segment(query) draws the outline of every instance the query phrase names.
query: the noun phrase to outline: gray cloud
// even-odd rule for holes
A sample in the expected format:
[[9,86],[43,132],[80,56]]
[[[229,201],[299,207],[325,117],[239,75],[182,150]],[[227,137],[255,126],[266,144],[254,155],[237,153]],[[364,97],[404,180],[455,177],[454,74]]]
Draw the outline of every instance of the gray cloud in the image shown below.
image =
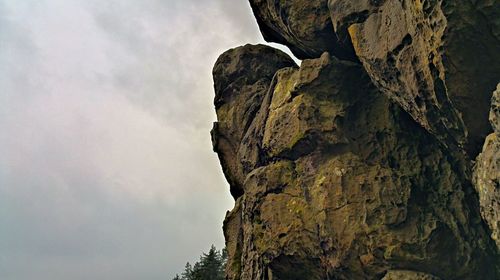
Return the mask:
[[0,0],[0,196],[0,280],[115,279],[169,279],[183,268],[185,262],[194,260],[213,243],[220,247],[224,244],[221,227],[225,212],[233,204],[215,154],[211,152],[209,133],[213,120],[211,68],[218,55],[228,48],[247,43],[258,43],[261,39],[247,3],[233,0],[202,1],[136,0],[42,0],[32,1]]

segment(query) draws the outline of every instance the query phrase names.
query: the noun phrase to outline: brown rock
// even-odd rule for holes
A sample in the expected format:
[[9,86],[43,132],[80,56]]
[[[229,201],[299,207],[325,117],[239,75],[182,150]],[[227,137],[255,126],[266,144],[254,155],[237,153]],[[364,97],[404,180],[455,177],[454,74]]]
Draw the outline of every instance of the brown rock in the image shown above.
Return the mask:
[[[360,65],[340,61],[324,53],[319,59],[304,61],[300,69],[286,68],[278,71],[251,125],[261,136],[255,145],[261,160],[247,175],[242,187],[244,191],[238,198],[235,209],[226,216],[225,229],[229,255],[227,279],[381,279],[389,269],[410,269],[448,279],[467,279],[480,272],[484,279],[496,279],[495,264],[499,258],[489,247],[491,242],[481,224],[476,200],[469,194],[473,190],[464,175],[466,168],[456,160],[430,135],[376,89]],[[225,122],[223,113],[218,121]],[[247,142],[242,142],[239,146],[247,146]]]
[[468,138],[467,149],[473,159],[480,151],[485,138],[492,130],[488,122],[488,114],[491,98],[491,93],[494,89],[500,77],[500,32],[500,2],[493,0],[487,0],[469,1],[461,0],[459,1],[444,1],[441,5],[448,22],[443,38],[442,57],[445,73],[445,83],[452,102],[461,114],[468,131]]
[[367,0],[356,1],[344,0],[329,0],[329,7],[336,32],[341,39],[351,39],[357,55],[375,83],[382,91],[399,104],[420,124],[439,138],[442,144],[452,147],[466,145],[466,149],[473,158],[479,152],[481,144],[490,130],[487,120],[487,110],[492,89],[496,83],[500,72],[499,39],[498,32],[500,24],[497,16],[500,12],[500,5],[494,1],[464,1],[421,0],[415,1],[383,0],[379,1]]
[[500,84],[498,84],[496,90],[493,94],[491,101],[491,107],[489,117],[490,122],[493,128],[495,133],[499,136],[500,136]]
[[483,150],[476,160],[476,165],[474,171],[473,181],[479,196],[482,216],[488,225],[491,231],[491,236],[500,251],[500,109],[500,83],[492,97],[492,106],[490,114],[490,118],[492,125],[495,129],[495,133],[490,134],[486,139]]
[[402,270],[396,271],[398,270],[392,270],[394,271],[389,271],[386,275],[382,280],[440,280],[440,279],[434,276],[428,274],[412,271],[406,271]]
[[[500,279],[500,175],[499,86],[492,99],[489,125],[488,114],[491,94],[500,74],[500,4],[495,0],[459,1],[439,0],[319,0],[307,1],[249,0],[265,39],[287,45],[298,58],[305,59],[299,69],[285,54],[264,46],[246,46],[231,50],[222,55],[214,68],[215,100],[218,120],[212,132],[214,145],[236,201],[235,208],[227,214],[224,229],[228,254],[227,279],[474,279]],[[474,166],[470,158],[475,158],[492,126],[494,128]]]
[[[215,123],[212,133],[213,149],[217,152],[227,179],[231,187],[231,192],[235,198],[239,197],[243,192],[242,186],[246,176],[259,162],[259,157],[256,150],[251,151],[258,136],[252,134],[251,124],[260,108],[275,72],[284,67],[296,67],[295,62],[281,51],[262,45],[248,45],[230,50],[221,55],[217,61],[213,70],[214,84],[216,95],[214,101],[219,122]],[[244,147],[239,146],[247,133],[251,134],[246,139],[251,142]],[[245,150],[240,153],[240,148]]]
[[252,8],[260,29],[266,41],[280,43],[288,46],[295,56],[300,59],[313,58],[319,57],[323,52],[327,51],[335,55],[340,58],[350,60],[357,60],[349,41],[339,42],[332,25],[326,0],[290,0],[286,1],[274,0],[249,0],[250,4]]
[[389,0],[317,0],[309,1],[249,0],[264,38],[268,41],[287,45],[299,59],[318,58],[325,50],[341,59],[356,61],[361,60],[371,78],[379,89],[402,106],[417,122],[440,139],[442,144],[456,150],[465,149],[471,158],[477,155],[490,129],[487,119],[487,110],[492,89],[496,84],[500,70],[499,46],[500,42],[500,4],[493,0],[466,1],[426,0],[411,1]]

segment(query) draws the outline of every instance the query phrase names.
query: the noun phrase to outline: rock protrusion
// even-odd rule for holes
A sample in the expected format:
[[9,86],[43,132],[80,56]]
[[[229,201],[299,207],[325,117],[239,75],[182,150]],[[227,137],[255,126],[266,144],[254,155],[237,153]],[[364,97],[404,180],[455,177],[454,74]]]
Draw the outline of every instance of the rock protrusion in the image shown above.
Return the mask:
[[497,31],[500,25],[494,15],[500,14],[500,5],[494,1],[451,1],[435,0],[403,1],[395,0],[371,1],[329,0],[329,7],[336,32],[340,38],[350,38],[357,55],[376,84],[382,91],[399,104],[421,125],[440,139],[443,145],[463,147],[471,157],[475,157],[480,150],[481,145],[490,129],[487,119],[487,110],[492,89],[496,84],[500,70],[499,39]]
[[476,160],[476,165],[474,171],[474,184],[479,195],[481,212],[483,218],[488,225],[491,231],[491,237],[495,242],[500,252],[500,83],[493,95],[490,116],[490,120],[495,132],[489,135],[486,139],[483,150]]
[[487,119],[487,110],[491,93],[500,72],[499,37],[500,24],[498,19],[500,5],[492,0],[472,1],[419,0],[415,1],[385,0],[381,1],[363,0],[317,0],[309,1],[249,0],[264,38],[268,41],[284,44],[300,59],[318,58],[325,50],[342,60],[361,61],[377,87],[406,111],[421,125],[436,136],[442,144],[454,150],[465,150],[473,159],[479,152],[482,144],[490,129]]
[[[296,67],[295,62],[283,52],[264,45],[245,45],[247,46],[232,49],[221,55],[217,61],[213,70],[214,86],[216,94],[214,102],[219,122],[215,123],[212,133],[213,149],[217,152],[225,174],[231,188],[231,192],[236,199],[244,192],[243,183],[248,173],[258,164],[260,155],[255,145],[259,137],[251,126],[269,89],[273,77],[276,71],[285,67]],[[249,142],[245,145],[241,145],[244,140]]]
[[326,0],[291,0],[287,1],[273,0],[251,0],[249,1],[262,34],[266,41],[279,43],[288,46],[295,56],[300,59],[316,58],[320,56],[323,52],[327,51],[341,59],[352,60],[357,60],[351,44],[349,40],[340,42],[333,28]]

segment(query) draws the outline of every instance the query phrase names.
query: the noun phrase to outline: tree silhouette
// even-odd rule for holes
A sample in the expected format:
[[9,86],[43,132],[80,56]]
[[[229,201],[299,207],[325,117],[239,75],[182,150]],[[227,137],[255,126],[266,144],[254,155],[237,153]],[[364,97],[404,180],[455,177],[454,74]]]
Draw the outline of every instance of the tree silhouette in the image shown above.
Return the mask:
[[204,253],[200,256],[200,260],[192,266],[188,261],[185,266],[184,271],[179,278],[178,274],[173,280],[224,280],[224,272],[225,266],[227,259],[227,254],[224,248],[222,251],[217,250],[213,244],[208,253]]

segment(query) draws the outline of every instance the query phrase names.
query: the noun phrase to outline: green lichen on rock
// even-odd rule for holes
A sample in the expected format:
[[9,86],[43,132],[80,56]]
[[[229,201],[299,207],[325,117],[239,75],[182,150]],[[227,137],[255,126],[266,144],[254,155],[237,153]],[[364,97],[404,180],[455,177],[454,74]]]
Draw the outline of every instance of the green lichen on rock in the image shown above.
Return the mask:
[[490,121],[495,131],[486,138],[483,150],[476,160],[476,165],[474,171],[473,181],[480,198],[481,214],[491,230],[491,237],[495,242],[500,252],[500,108],[500,83],[492,98],[492,104],[490,114]]
[[[212,132],[214,146],[236,202],[234,209],[227,213],[224,226],[228,258],[226,276],[228,280],[281,279],[477,279],[494,280],[500,278],[499,207],[499,90],[494,94],[489,126],[487,116],[492,81],[498,78],[500,64],[497,54],[499,5],[490,0],[471,1],[323,0],[308,1],[250,0],[251,5],[262,33],[267,40],[285,44],[303,60],[299,68],[285,54],[270,47],[248,45],[225,52],[214,66],[215,104],[218,119]],[[493,126],[495,132],[487,137],[483,152],[474,163],[471,159]],[[476,42],[480,46],[476,61],[470,57]],[[460,41],[473,38],[474,43]]]
[[[391,268],[414,269],[448,279],[468,277],[479,271],[494,280],[496,253],[483,247],[490,242],[485,230],[481,227],[479,213],[465,196],[472,191],[471,185],[449,157],[449,152],[430,134],[377,90],[359,65],[341,61],[324,53],[319,59],[305,61],[299,69],[287,68],[277,71],[268,93],[269,102],[259,110],[255,118],[263,127],[260,149],[262,161],[247,176],[242,187],[244,192],[237,202],[238,206],[227,216],[225,232],[239,232],[240,239],[229,238],[228,244],[238,247],[238,276],[230,279],[262,279],[272,274],[275,279],[287,279],[286,263],[305,263],[314,279],[333,277],[340,279],[363,279],[382,275]],[[297,144],[305,139],[311,139],[306,147]],[[229,265],[228,275],[235,275]],[[303,112],[293,111],[302,106]]]
[[435,0],[402,1],[396,0],[372,1],[328,0],[332,22],[338,36],[353,44],[356,54],[379,89],[396,102],[419,123],[438,138],[443,145],[464,147],[470,157],[474,157],[478,154],[485,137],[491,131],[487,119],[487,115],[492,88],[496,85],[500,68],[500,57],[497,52],[500,39],[497,32],[500,25],[497,17],[500,12],[500,6],[497,1],[486,0],[482,1],[459,0],[457,1]]

